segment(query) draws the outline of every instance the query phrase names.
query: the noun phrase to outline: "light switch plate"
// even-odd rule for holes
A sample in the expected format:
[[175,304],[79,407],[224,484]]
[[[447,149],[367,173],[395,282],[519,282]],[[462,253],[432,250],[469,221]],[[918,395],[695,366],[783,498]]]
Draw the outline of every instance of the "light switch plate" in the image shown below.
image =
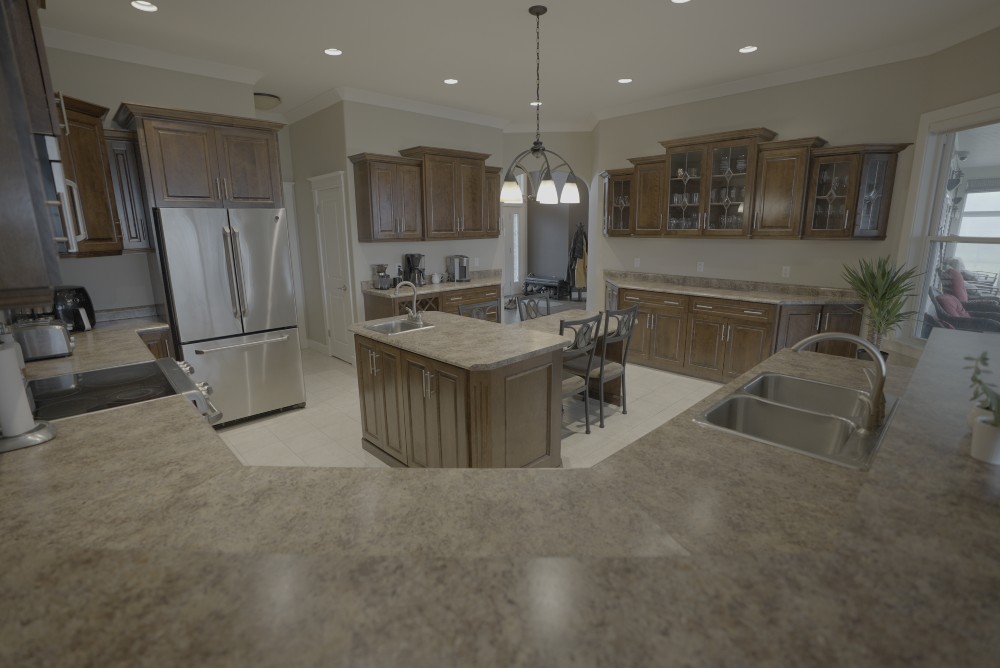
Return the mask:
[[696,270],[699,274],[704,272],[704,262],[699,260],[696,264]]
[[640,258],[635,256],[634,260],[633,265],[635,269],[639,269],[640,267]]
[[790,266],[781,266],[781,277],[786,278],[790,277]]

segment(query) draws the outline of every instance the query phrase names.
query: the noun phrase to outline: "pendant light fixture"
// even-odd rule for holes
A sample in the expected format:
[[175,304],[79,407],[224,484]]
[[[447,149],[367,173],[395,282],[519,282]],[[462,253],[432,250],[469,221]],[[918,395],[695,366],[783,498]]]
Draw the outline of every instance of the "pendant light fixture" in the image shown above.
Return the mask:
[[[534,189],[536,202],[543,204],[580,203],[580,196],[573,170],[564,158],[555,152],[545,148],[540,138],[540,110],[541,106],[540,93],[540,16],[548,12],[545,6],[537,5],[529,8],[529,13],[536,17],[536,97],[533,103],[536,113],[536,132],[535,139],[531,147],[520,153],[506,170],[500,196],[501,203],[523,204],[523,195],[516,179],[518,169],[526,176],[527,187]],[[536,187],[532,180],[532,170],[525,167],[522,160],[529,156],[541,161],[539,166],[539,182]],[[559,197],[552,173],[563,167],[570,173]],[[552,168],[549,160],[549,154],[561,162]]]

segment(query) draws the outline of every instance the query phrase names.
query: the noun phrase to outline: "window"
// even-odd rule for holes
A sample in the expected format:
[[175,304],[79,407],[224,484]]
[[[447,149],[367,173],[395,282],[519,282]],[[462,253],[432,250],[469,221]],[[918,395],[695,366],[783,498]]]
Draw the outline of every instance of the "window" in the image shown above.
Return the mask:
[[1000,170],[1000,123],[947,134],[943,137],[952,150],[946,152],[947,162],[939,174],[937,215],[926,238],[926,264],[915,336],[926,339],[934,327],[1000,332]]

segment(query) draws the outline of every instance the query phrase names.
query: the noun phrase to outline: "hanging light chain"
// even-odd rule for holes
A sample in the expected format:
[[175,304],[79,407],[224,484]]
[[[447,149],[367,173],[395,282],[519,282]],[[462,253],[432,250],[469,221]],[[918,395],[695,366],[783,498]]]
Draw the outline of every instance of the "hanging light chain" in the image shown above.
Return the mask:
[[536,106],[536,141],[540,141],[540,108],[541,104],[540,97],[540,14],[536,14]]

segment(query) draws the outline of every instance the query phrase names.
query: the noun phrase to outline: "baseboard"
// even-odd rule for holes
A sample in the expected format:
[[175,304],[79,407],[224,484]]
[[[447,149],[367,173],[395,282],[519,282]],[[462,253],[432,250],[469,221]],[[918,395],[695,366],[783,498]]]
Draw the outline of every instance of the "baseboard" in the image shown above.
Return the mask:
[[322,343],[309,339],[307,339],[307,348],[324,354],[329,356],[329,350],[326,344]]

